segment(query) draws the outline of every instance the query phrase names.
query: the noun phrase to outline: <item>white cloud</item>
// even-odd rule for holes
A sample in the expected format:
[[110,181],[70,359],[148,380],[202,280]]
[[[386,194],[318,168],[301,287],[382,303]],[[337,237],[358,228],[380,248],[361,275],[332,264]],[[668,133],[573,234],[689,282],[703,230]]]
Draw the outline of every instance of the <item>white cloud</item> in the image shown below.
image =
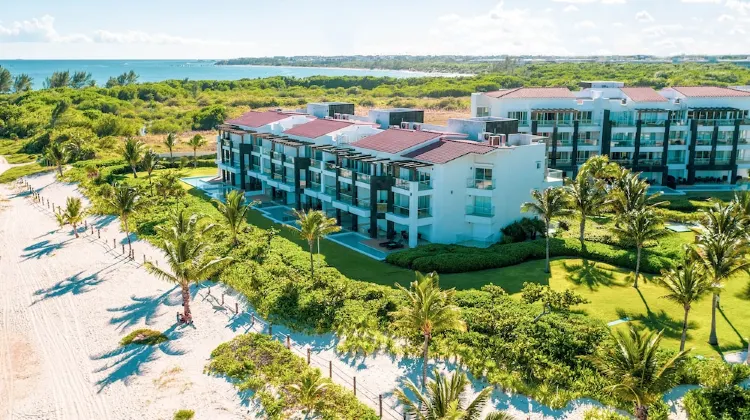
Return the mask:
[[602,39],[596,36],[588,36],[590,37],[583,38],[582,41],[583,42],[587,44],[600,45],[604,44],[603,43]]
[[592,29],[596,28],[596,24],[593,22],[589,20],[586,20],[578,22],[575,24],[575,28],[580,29]]
[[6,40],[9,42],[49,42],[53,43],[72,42],[91,42],[90,38],[82,34],[72,34],[64,36],[59,34],[54,27],[55,18],[49,15],[45,15],[40,18],[34,18],[29,20],[15,21],[7,26],[0,24],[0,40]]
[[563,9],[563,12],[574,12],[579,11],[579,8],[576,6],[572,4],[567,6]]
[[725,14],[721,14],[717,19],[718,22],[724,22],[731,21],[735,20],[734,16],[729,15]]
[[741,15],[746,15],[750,10],[750,2],[746,1],[738,0],[726,0],[725,6],[734,11],[743,14]]
[[602,4],[625,4],[626,2],[626,0],[602,0]]
[[96,30],[93,38],[95,42],[125,44],[161,44],[172,45],[176,44],[187,45],[204,45],[209,44],[214,45],[225,42],[208,41],[194,38],[187,38],[157,33],[153,34],[140,31],[114,32],[103,30]]
[[644,23],[653,22],[654,20],[653,16],[647,11],[643,10],[637,13],[636,12],[635,19],[639,22]]
[[681,2],[686,3],[711,3],[718,4],[722,2],[722,0],[681,0]]

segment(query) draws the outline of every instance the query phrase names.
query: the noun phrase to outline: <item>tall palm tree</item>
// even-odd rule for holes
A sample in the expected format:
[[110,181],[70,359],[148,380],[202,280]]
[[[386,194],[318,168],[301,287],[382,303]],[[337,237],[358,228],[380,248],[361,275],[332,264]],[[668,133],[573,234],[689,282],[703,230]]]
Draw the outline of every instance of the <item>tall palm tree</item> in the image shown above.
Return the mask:
[[669,293],[661,297],[682,305],[684,312],[684,317],[682,333],[680,345],[680,351],[684,350],[687,335],[688,325],[688,318],[689,312],[693,303],[699,301],[713,289],[711,282],[706,275],[705,271],[698,261],[694,251],[690,248],[686,248],[682,259],[677,267],[666,270],[662,270],[661,276],[658,281]]
[[47,147],[45,154],[46,159],[50,162],[57,166],[57,169],[60,176],[63,176],[62,167],[69,159],[69,155],[67,149],[60,143],[56,141],[52,141]]
[[136,189],[125,185],[121,185],[114,188],[111,195],[103,198],[110,208],[118,214],[123,224],[123,229],[126,234],[129,249],[132,253],[132,246],[129,234],[129,217],[139,209],[145,203],[141,200],[141,196]]
[[178,140],[175,134],[173,133],[168,133],[163,143],[168,149],[170,154],[170,163],[173,159],[173,148],[177,146]]
[[661,394],[672,386],[671,382],[679,370],[679,366],[685,358],[687,351],[680,351],[670,359],[661,364],[657,355],[663,332],[646,332],[639,334],[631,325],[630,330],[611,332],[616,342],[614,346],[598,354],[582,357],[588,360],[607,378],[614,384],[608,387],[610,391],[617,394],[624,400],[633,401],[635,417],[640,420],[648,420],[648,406],[659,399]]
[[246,220],[245,216],[249,208],[259,202],[246,203],[244,191],[238,190],[232,190],[224,194],[224,203],[220,200],[214,199],[213,201],[216,205],[218,210],[224,218],[225,224],[231,235],[234,246],[238,245],[237,235],[241,227]]
[[5,93],[10,92],[12,84],[12,77],[10,71],[0,66],[0,93]]
[[534,201],[522,203],[521,212],[531,212],[535,213],[541,217],[545,223],[546,251],[546,261],[545,272],[550,273],[550,236],[549,238],[550,225],[552,218],[564,215],[570,212],[567,206],[567,197],[564,189],[551,187],[541,192],[538,190],[531,190],[531,196]]
[[[412,381],[407,379],[404,383],[404,389],[397,389],[394,393],[399,402],[403,405],[410,416],[419,420],[478,420],[485,405],[489,399],[493,387],[487,387],[480,391],[472,402],[466,403],[467,391],[471,384],[464,372],[457,372],[450,376],[441,375],[436,368],[434,372],[435,379],[429,381],[424,392]],[[503,412],[495,412],[485,417],[485,420],[510,420],[510,416]],[[407,391],[414,395],[414,399],[407,397]]]
[[311,281],[314,281],[314,267],[313,250],[315,242],[321,238],[333,233],[341,231],[341,227],[336,224],[336,219],[327,217],[322,211],[317,210],[307,211],[302,211],[294,210],[294,214],[297,218],[299,222],[299,234],[301,238],[307,241],[309,247],[311,270]]
[[18,74],[13,80],[13,89],[15,93],[19,93],[29,91],[32,89],[32,83],[33,79],[27,74]]
[[136,168],[141,161],[143,157],[144,150],[144,146],[142,142],[131,137],[126,139],[123,149],[122,148],[121,152],[123,159],[130,165],[135,179],[137,177],[137,172]]
[[574,209],[580,218],[580,238],[581,246],[585,248],[585,224],[587,217],[598,213],[601,209],[601,207],[605,200],[606,195],[602,183],[587,173],[583,173],[578,175],[572,183],[566,187],[569,199]]
[[155,228],[160,240],[158,246],[165,255],[170,270],[162,269],[150,262],[145,263],[146,269],[156,277],[180,285],[184,311],[182,320],[186,323],[190,323],[192,319],[190,308],[190,284],[204,281],[222,267],[230,259],[213,257],[209,255],[209,244],[203,236],[215,226],[211,224],[199,227],[199,215],[188,216],[184,208],[174,212],[171,217],[171,222],[165,226],[159,226]]
[[615,178],[621,169],[621,167],[615,162],[609,161],[608,155],[598,155],[589,158],[579,169],[578,174],[588,175],[600,180],[605,179]]
[[79,236],[77,229],[78,225],[83,222],[86,214],[86,209],[84,209],[80,198],[76,197],[67,197],[66,202],[66,207],[63,212],[63,216],[66,223],[72,225],[74,234],[77,239]]
[[204,146],[206,143],[205,137],[204,139],[200,134],[196,134],[188,141],[188,145],[193,149],[194,153],[194,167],[197,167],[197,149]]
[[703,220],[700,224],[701,230],[712,235],[726,235],[732,237],[739,237],[744,235],[743,227],[745,222],[745,216],[742,209],[733,201],[729,203],[717,202],[710,208],[703,212]]
[[636,264],[633,287],[638,289],[638,280],[640,272],[640,266],[643,247],[647,241],[655,239],[663,234],[662,219],[652,210],[646,209],[627,212],[618,218],[619,225],[615,225],[613,229],[617,235],[632,241],[636,248]]
[[718,307],[720,290],[723,283],[740,272],[750,272],[750,259],[746,258],[750,248],[744,237],[738,237],[734,234],[709,232],[699,236],[697,247],[697,254],[713,286],[711,329],[709,340],[709,344],[718,346],[718,339],[716,331],[716,311]]
[[738,212],[746,218],[750,218],[750,191],[741,191],[735,192],[732,202]]
[[612,191],[609,203],[616,215],[622,215],[629,212],[643,210],[667,205],[668,201],[660,201],[656,200],[663,194],[660,191],[653,194],[648,194],[649,184],[641,178],[639,174],[628,171],[619,181],[616,186]]
[[426,385],[428,358],[428,350],[431,339],[437,333],[450,330],[465,330],[465,323],[461,320],[460,309],[451,302],[455,294],[455,289],[441,290],[439,286],[439,278],[437,272],[426,275],[416,272],[416,280],[410,284],[409,291],[399,284],[395,285],[402,292],[408,303],[396,311],[392,313],[395,320],[394,325],[408,331],[418,330],[423,337],[423,357],[422,384]]
[[152,149],[148,149],[143,155],[140,163],[143,170],[147,171],[147,176],[149,181],[149,185],[153,184],[152,183],[151,176],[154,170],[161,166],[159,156]]
[[303,407],[305,414],[305,419],[309,417],[315,410],[318,405],[324,398],[325,392],[331,384],[328,379],[321,377],[320,371],[316,369],[314,370],[309,370],[301,376],[299,382],[288,386],[289,391],[295,396],[297,404]]

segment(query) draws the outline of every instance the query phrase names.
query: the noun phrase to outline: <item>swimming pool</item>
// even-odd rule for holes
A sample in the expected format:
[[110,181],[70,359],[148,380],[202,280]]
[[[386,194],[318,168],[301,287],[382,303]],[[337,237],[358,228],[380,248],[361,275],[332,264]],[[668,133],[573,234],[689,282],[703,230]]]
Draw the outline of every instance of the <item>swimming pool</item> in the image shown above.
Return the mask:
[[369,240],[370,238],[355,232],[345,232],[340,234],[329,235],[327,239],[340,244],[377,260],[383,261],[386,257],[386,253],[362,243],[362,241]]

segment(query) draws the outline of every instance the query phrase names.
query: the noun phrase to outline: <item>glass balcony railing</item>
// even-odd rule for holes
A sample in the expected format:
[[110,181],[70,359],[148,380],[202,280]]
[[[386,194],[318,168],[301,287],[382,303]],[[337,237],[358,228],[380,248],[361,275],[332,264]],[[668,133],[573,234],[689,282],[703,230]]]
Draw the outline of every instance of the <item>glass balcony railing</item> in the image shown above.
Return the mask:
[[612,140],[611,145],[611,147],[634,147],[634,141],[632,140]]
[[643,159],[639,160],[638,164],[641,166],[660,166],[661,164],[661,158],[657,159]]
[[683,156],[678,156],[674,157],[668,157],[667,162],[669,164],[684,164],[685,162],[685,157]]
[[485,190],[491,190],[495,189],[495,179],[483,179],[467,178],[467,188],[471,188]]
[[323,190],[325,194],[334,197],[336,194],[336,187],[334,186],[325,185]]
[[256,173],[260,173],[261,169],[259,165],[252,165],[252,167],[251,171]]
[[567,147],[572,146],[573,143],[571,139],[561,139],[557,140],[557,142],[558,147],[562,146],[563,147]]
[[734,125],[735,121],[734,119],[697,119],[699,125],[716,125],[723,126]]
[[480,206],[468,205],[466,208],[466,214],[481,217],[494,217],[495,211],[494,206],[488,207],[484,206]]
[[263,169],[263,174],[267,176],[271,176],[271,172],[270,168],[266,167],[264,168]]
[[417,211],[418,218],[425,218],[432,217],[431,212],[431,208],[419,208]]
[[371,202],[369,198],[357,198],[356,202],[356,206],[360,208],[369,209],[370,207]]
[[295,180],[293,176],[289,177],[288,175],[284,180],[284,183],[289,185],[293,185],[295,184]]
[[316,191],[320,191],[321,184],[318,182],[310,181],[309,184],[309,189]]
[[261,154],[265,156],[270,156],[271,154],[271,150],[267,148],[263,147],[260,149]]
[[409,217],[409,209],[410,208],[401,206],[395,205],[394,204],[392,213],[398,216],[405,217]]
[[557,166],[567,166],[572,165],[572,159],[556,159],[555,163],[556,163]]
[[352,196],[341,191],[340,196],[337,200],[338,201],[343,202],[347,204],[352,204]]
[[371,175],[362,173],[357,173],[357,181],[369,184],[371,183]]
[[310,162],[310,167],[320,169],[321,167],[322,161],[313,159],[311,159]]
[[387,212],[387,203],[377,203],[377,212],[379,213],[383,213]]
[[728,158],[716,158],[715,163],[717,165],[727,165],[730,163],[730,159]]
[[599,124],[598,122],[594,122],[594,120],[588,119],[582,119],[584,120],[579,120],[579,126],[583,125],[587,126],[591,126],[595,125],[598,126]]
[[400,179],[401,178],[396,178],[395,180],[394,187],[400,189],[406,190],[410,190],[410,185],[408,180]]
[[615,159],[611,158],[610,161],[617,163],[621,165],[628,165],[632,163],[632,159],[628,158],[617,158]]
[[324,166],[324,169],[328,171],[335,172],[336,168],[336,163],[334,162],[326,162]]
[[711,139],[704,139],[698,138],[696,141],[696,145],[701,146],[707,146],[711,145],[712,142]]
[[273,173],[272,176],[273,179],[278,181],[282,181],[283,179],[283,175],[279,173]]
[[271,159],[276,160],[282,160],[282,154],[278,152],[274,151],[271,151],[270,154]]
[[665,121],[663,120],[659,121],[643,121],[642,123],[642,127],[662,127],[665,125]]
[[611,126],[614,127],[635,127],[635,121],[611,121]]
[[641,142],[641,147],[663,147],[664,142],[662,141],[664,140],[646,140],[642,139]]
[[419,181],[417,185],[418,185],[418,190],[423,191],[430,190],[432,189],[432,185],[430,180],[422,180],[424,181]]
[[685,145],[686,143],[686,139],[684,138],[671,138],[673,139],[669,139],[669,144],[672,145]]
[[708,165],[710,162],[710,158],[695,158],[694,160],[694,164],[699,165]]
[[295,156],[287,155],[285,155],[284,162],[289,163],[294,163]]
[[577,142],[578,146],[598,146],[599,144],[599,140],[597,139],[579,139]]
[[352,170],[343,168],[341,168],[339,174],[339,176],[349,179],[353,178],[352,177]]

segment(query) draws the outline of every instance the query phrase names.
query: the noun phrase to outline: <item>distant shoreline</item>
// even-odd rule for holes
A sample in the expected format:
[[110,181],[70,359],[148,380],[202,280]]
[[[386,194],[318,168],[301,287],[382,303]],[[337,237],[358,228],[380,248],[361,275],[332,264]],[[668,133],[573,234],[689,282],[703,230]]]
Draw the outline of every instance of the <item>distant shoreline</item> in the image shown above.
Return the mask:
[[279,65],[236,64],[228,63],[220,63],[217,61],[213,63],[215,66],[265,68],[287,68],[291,67],[295,68],[321,70],[320,69],[332,70],[376,71],[394,71],[408,73],[428,75],[431,77],[471,77],[476,76],[476,74],[470,73],[452,73],[436,71],[425,71],[405,69],[372,68],[352,67],[326,66],[306,66],[289,64]]

